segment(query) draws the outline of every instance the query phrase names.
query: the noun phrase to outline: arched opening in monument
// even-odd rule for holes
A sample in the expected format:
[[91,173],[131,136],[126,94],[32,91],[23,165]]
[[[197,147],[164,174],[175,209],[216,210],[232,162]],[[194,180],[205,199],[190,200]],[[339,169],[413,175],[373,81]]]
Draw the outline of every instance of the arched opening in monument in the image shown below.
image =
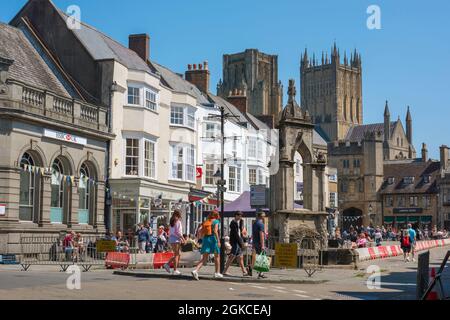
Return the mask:
[[299,208],[303,207],[303,185],[304,181],[303,176],[303,159],[299,152],[295,152],[294,159],[294,198],[293,200],[294,204],[294,208]]
[[343,230],[350,230],[351,227],[356,228],[362,226],[363,216],[362,218],[363,213],[362,210],[353,207],[345,210],[344,209],[343,216]]

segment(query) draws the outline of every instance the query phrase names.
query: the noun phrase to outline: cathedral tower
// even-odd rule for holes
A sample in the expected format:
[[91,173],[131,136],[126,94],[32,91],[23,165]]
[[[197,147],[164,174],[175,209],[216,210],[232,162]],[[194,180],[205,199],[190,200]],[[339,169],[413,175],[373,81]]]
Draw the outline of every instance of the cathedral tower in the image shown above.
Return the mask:
[[320,62],[315,56],[309,57],[306,49],[301,60],[300,74],[301,82],[301,105],[309,111],[316,125],[329,141],[333,141],[340,140],[345,138],[350,127],[354,125],[362,124],[363,120],[362,87],[362,77],[361,56],[356,50],[351,54],[349,60],[345,52],[343,61],[341,61],[340,53],[335,44],[334,44],[329,58],[328,53],[323,53]]
[[283,102],[282,97],[282,86],[278,79],[278,57],[275,55],[270,55],[262,53],[255,49],[247,49],[245,52],[227,55],[223,55],[223,80],[220,81],[217,87],[217,95],[226,98],[236,90],[245,92],[248,100],[248,112],[256,116],[271,115],[277,118],[282,109]]

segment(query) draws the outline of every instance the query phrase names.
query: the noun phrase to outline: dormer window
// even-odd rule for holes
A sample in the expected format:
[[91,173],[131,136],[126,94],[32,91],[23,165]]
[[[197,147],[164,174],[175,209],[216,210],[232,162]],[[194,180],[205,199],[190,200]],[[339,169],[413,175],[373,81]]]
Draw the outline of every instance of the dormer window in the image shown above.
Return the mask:
[[423,179],[425,184],[426,184],[430,183],[431,179],[431,175],[424,175]]
[[407,184],[413,184],[415,179],[414,178],[413,176],[409,176],[404,178],[404,183]]
[[389,177],[388,180],[388,184],[391,185],[395,183],[395,178],[393,177]]

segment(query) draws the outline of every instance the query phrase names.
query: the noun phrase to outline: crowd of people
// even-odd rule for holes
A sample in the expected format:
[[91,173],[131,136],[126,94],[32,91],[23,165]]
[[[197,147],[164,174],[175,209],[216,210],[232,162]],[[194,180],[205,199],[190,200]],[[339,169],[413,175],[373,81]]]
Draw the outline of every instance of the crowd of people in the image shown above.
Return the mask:
[[341,231],[338,227],[331,238],[338,241],[339,245],[350,248],[363,248],[371,246],[381,246],[383,241],[399,241],[405,255],[405,261],[409,262],[410,260],[415,261],[414,256],[414,252],[416,241],[435,239],[443,239],[448,238],[449,235],[446,229],[438,230],[437,226],[435,226],[430,231],[427,226],[419,228],[413,228],[412,224],[409,224],[404,228],[397,229],[390,226],[374,227],[369,226],[367,227],[362,226],[356,227],[350,226],[348,230]]

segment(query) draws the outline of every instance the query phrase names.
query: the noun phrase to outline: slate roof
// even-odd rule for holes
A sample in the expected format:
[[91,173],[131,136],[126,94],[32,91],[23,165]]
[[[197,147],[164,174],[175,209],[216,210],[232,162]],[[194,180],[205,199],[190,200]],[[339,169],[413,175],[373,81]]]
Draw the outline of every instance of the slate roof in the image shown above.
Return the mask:
[[33,46],[20,29],[11,26],[0,22],[0,57],[15,60],[9,69],[9,78],[25,83],[38,88],[50,91],[63,96],[70,97],[70,95]]
[[[424,163],[421,159],[414,159],[416,160],[400,161],[389,161],[384,164],[384,174],[385,180],[380,189],[380,193],[385,194],[414,194],[437,193],[436,179],[439,175],[440,171],[440,162],[431,160]],[[404,177],[414,177],[414,183],[410,184],[406,184],[404,181]],[[425,183],[424,178],[427,174],[431,176],[429,183]],[[395,179],[394,183],[390,184],[389,185],[388,180],[391,176]]]
[[[354,142],[358,142],[362,141],[366,132],[380,132],[383,137],[384,133],[384,123],[377,123],[373,124],[361,125],[354,126],[350,128],[345,139],[347,141]],[[391,137],[392,135],[394,130],[397,123],[398,122],[391,122],[390,125]]]
[[[133,51],[91,26],[80,21],[81,28],[72,30],[74,34],[84,46],[93,58],[95,60],[116,60],[128,68],[133,70],[144,71],[151,73],[151,70],[147,63],[140,58],[137,53]],[[55,7],[55,8],[65,21],[68,16],[61,10]]]
[[198,104],[208,104],[209,102],[208,100],[201,92],[197,87],[184,79],[179,75],[175,73],[169,69],[151,60],[151,64],[155,69],[156,71],[160,73],[166,84],[173,90],[178,92],[183,93],[189,94],[193,96],[197,99]]

